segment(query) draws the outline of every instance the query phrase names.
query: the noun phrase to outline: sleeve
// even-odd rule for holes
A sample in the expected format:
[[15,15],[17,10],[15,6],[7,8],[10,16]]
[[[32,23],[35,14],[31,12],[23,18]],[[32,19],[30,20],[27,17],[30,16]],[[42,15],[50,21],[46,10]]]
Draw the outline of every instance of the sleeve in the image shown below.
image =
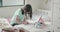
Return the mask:
[[11,23],[11,25],[15,23],[16,23],[16,16],[19,15],[19,10],[21,9],[19,9],[15,11],[11,19],[10,25]]
[[22,21],[24,20],[24,15],[22,15],[22,11],[20,10],[18,15],[21,22]]
[[24,19],[24,15],[22,15],[21,9],[18,9],[14,14],[12,18],[10,23],[11,25],[15,23],[16,23],[16,17],[18,14],[20,21],[23,21]]

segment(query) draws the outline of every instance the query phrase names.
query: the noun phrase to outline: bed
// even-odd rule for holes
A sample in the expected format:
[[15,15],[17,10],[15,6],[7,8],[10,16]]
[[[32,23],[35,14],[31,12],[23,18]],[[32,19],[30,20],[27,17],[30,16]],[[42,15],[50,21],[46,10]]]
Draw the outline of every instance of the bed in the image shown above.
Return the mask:
[[[52,17],[51,13],[53,12],[49,11],[40,9],[37,10],[39,11],[33,11],[33,16],[31,20],[29,19],[26,20],[31,24],[25,25],[23,24],[14,26],[14,27],[18,27],[19,30],[20,26],[22,28],[27,32],[27,31],[30,32],[44,32],[49,29],[50,31],[51,29],[51,22],[52,24],[51,20],[52,18],[50,17]],[[44,19],[44,24],[46,24],[46,26],[41,26],[42,29],[38,29],[35,27],[35,23],[38,21],[41,16],[42,16],[43,21]],[[10,22],[11,18],[1,18],[6,20],[3,21],[5,21]],[[9,23],[7,24],[11,25]],[[5,28],[6,28],[6,27],[5,26]]]
[[[27,21],[31,24],[25,25],[23,24],[14,26],[17,27],[21,27],[25,29],[26,31],[31,32],[46,32],[52,30],[51,24],[52,26],[52,19],[51,21],[52,17],[52,13],[51,15],[52,11],[44,10],[39,9],[38,11],[33,11],[33,15],[32,19],[27,19]],[[39,19],[42,15],[42,19],[44,20],[45,27],[43,24],[40,28],[36,28],[35,24]]]

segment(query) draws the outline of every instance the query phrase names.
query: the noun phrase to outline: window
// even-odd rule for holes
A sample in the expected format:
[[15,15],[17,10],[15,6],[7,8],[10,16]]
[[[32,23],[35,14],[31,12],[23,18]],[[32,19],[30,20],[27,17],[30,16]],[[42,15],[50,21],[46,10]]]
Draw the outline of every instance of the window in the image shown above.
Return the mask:
[[2,0],[0,0],[0,6],[2,6]]
[[22,5],[20,6],[25,5],[25,0],[0,0],[0,6],[19,6]]

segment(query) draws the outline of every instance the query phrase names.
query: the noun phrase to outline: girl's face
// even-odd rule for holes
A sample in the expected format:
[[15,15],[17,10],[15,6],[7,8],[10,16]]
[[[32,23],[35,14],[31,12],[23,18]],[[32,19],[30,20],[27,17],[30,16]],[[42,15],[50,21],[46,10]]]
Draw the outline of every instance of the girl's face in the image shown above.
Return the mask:
[[24,14],[26,19],[28,19],[30,15],[30,12],[28,12],[25,10],[24,9]]
[[27,10],[25,6],[23,9],[25,17],[27,18],[30,17],[30,12],[27,12]]
[[30,14],[30,12],[27,12],[26,6],[24,9],[23,9],[25,14]]

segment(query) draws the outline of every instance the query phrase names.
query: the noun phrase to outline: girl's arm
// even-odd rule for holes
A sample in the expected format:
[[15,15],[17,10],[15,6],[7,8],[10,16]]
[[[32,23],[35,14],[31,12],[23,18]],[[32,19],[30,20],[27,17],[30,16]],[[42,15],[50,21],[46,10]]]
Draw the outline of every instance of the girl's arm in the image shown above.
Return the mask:
[[16,17],[16,21],[18,24],[22,24],[23,21],[20,20],[18,14]]
[[28,24],[28,21],[27,23],[25,16],[22,22],[21,20],[20,20],[18,15],[17,14],[16,19],[17,23],[20,24]]
[[26,22],[27,19],[28,18],[24,17],[23,24],[29,24],[27,20]]

